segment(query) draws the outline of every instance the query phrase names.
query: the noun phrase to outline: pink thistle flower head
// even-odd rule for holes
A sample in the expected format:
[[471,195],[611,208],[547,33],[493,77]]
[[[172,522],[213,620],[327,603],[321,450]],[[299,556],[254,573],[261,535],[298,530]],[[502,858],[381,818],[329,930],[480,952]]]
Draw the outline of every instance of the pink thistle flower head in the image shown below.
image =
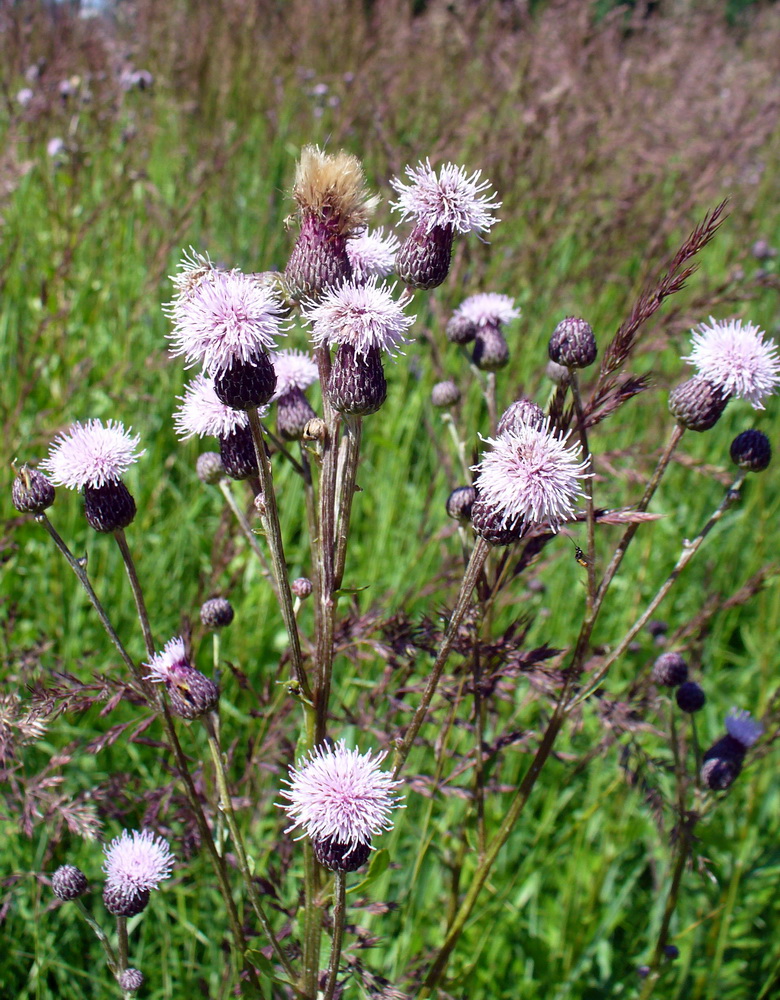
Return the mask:
[[158,887],[161,882],[170,877],[175,859],[166,840],[147,830],[141,832],[125,830],[104,849],[105,857],[103,869],[106,875],[106,886],[126,901],[131,901]]
[[373,275],[383,279],[391,274],[394,268],[396,255],[400,246],[398,238],[392,233],[385,237],[383,226],[373,230],[366,229],[346,242],[346,251],[352,267],[352,276],[354,281],[361,282]]
[[196,378],[185,386],[184,396],[176,397],[181,400],[181,406],[175,411],[173,419],[177,435],[185,440],[195,436],[202,437],[207,436],[226,437],[240,428],[248,427],[249,421],[246,411],[233,409],[222,402],[217,396],[211,379],[199,374]]
[[201,282],[219,271],[211,259],[208,253],[200,253],[191,246],[184,252],[179,264],[179,273],[169,276],[178,296],[186,296]]
[[275,337],[283,334],[282,319],[284,308],[270,286],[237,270],[226,272],[214,270],[209,273],[208,280],[202,280],[167,306],[167,312],[174,324],[168,336],[172,343],[171,356],[184,355],[188,365],[201,362],[208,373],[215,376],[229,371],[235,363],[252,365],[259,354],[276,349]]
[[168,641],[162,651],[155,654],[149,663],[145,664],[151,671],[145,678],[155,683],[170,683],[183,668],[192,668],[187,655],[184,640],[177,636]]
[[551,430],[549,418],[542,423],[519,424],[495,439],[485,439],[493,448],[484,455],[481,463],[473,468],[480,474],[474,483],[479,499],[494,516],[498,516],[501,527],[509,528],[521,519],[527,524],[545,525],[556,532],[560,524],[572,518],[574,513],[573,504],[582,493],[581,480],[590,476],[587,462],[580,460],[581,452],[578,445],[567,447],[568,433],[560,435]]
[[733,708],[726,718],[725,723],[728,734],[746,748],[751,747],[760,737],[764,731],[761,723],[753,719],[750,712]]
[[399,345],[408,342],[406,333],[417,317],[407,315],[404,311],[412,296],[406,289],[396,301],[391,295],[396,286],[378,286],[377,276],[371,276],[362,285],[350,280],[328,290],[319,301],[307,303],[304,312],[306,320],[313,324],[312,342],[317,346],[344,344],[352,347],[356,355],[366,356],[372,348],[381,349],[392,355],[400,352]]
[[698,376],[717,388],[725,398],[731,396],[748,400],[755,409],[763,409],[763,400],[774,392],[780,381],[780,360],[774,340],[764,340],[765,333],[749,322],[743,326],[742,320],[718,321],[710,316],[708,325],[702,324],[693,332],[691,355],[682,358],[696,367]]
[[333,747],[321,744],[289,770],[289,788],[281,793],[290,803],[281,805],[293,822],[288,831],[298,828],[312,840],[320,841],[326,839],[354,850],[361,845],[370,845],[372,837],[392,827],[391,811],[400,805],[395,789],[399,785],[390,772],[380,770],[380,765],[386,756],[384,752],[374,755],[369,751],[361,755],[357,749],[349,750],[343,739]]
[[97,488],[119,481],[128,468],[137,461],[145,451],[137,451],[141,436],[132,436],[130,430],[126,431],[122,423],[111,420],[105,425],[96,418],[84,424],[76,422],[65,432],[57,436],[46,459],[39,466],[49,473],[54,485],[75,489],[82,489],[86,486]]
[[152,682],[165,684],[174,713],[188,720],[199,718],[216,707],[219,700],[219,689],[217,685],[190,664],[183,638],[175,637],[167,643],[162,652],[154,655],[147,665],[151,671],[145,677]]
[[485,194],[491,186],[489,181],[481,178],[481,169],[468,176],[464,167],[449,163],[442,166],[437,175],[427,158],[425,163],[420,162],[416,167],[407,166],[405,171],[411,183],[393,177],[391,184],[398,194],[398,201],[390,206],[401,214],[401,219],[413,218],[423,225],[428,233],[435,227],[448,228],[458,233],[480,232],[488,230],[499,220],[490,212],[502,206],[493,193]]
[[272,354],[271,359],[276,375],[276,389],[272,398],[276,400],[296,389],[302,391],[307,388],[319,378],[319,372],[317,364],[306,352],[289,349]]
[[509,296],[497,293],[478,293],[466,299],[455,311],[453,315],[469,322],[480,329],[489,326],[500,326],[520,316],[520,310],[515,307],[513,299]]

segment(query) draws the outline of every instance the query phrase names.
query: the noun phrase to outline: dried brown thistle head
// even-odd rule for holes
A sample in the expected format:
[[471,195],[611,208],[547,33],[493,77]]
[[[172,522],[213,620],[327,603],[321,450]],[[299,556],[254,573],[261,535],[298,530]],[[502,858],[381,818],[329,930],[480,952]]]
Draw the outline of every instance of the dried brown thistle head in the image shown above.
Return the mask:
[[378,197],[369,195],[362,166],[357,157],[342,150],[335,154],[327,154],[314,145],[308,145],[302,148],[300,159],[297,165],[292,193],[302,214],[314,214],[324,221],[337,233],[346,236],[366,225],[378,202]]

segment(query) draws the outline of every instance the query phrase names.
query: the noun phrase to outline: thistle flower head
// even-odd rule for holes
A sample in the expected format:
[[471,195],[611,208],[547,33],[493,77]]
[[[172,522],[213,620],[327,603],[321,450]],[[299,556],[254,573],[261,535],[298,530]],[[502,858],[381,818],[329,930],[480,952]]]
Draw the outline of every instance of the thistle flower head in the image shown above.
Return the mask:
[[182,667],[191,668],[186,652],[184,640],[178,636],[171,639],[165,646],[162,652],[156,653],[146,665],[151,670],[146,679],[156,683],[168,683]]
[[399,353],[399,345],[407,342],[406,332],[415,320],[417,316],[408,316],[404,311],[412,296],[406,291],[395,301],[392,296],[395,286],[378,286],[376,276],[372,276],[363,285],[350,281],[328,290],[319,302],[310,302],[304,309],[304,316],[313,326],[312,342],[317,346],[344,344],[352,347],[356,355],[366,355],[373,347],[391,354]]
[[185,295],[181,295],[168,305],[166,310],[174,325],[168,336],[172,343],[171,356],[185,355],[187,366],[200,362],[211,376],[229,371],[235,363],[253,364],[258,354],[275,349],[275,338],[284,333],[282,322],[284,307],[276,296],[273,288],[237,270],[227,272],[211,271],[208,280],[201,280]]
[[763,400],[774,392],[780,381],[780,360],[775,342],[771,340],[764,340],[764,332],[750,322],[743,326],[742,320],[718,321],[710,316],[710,325],[702,324],[693,334],[691,355],[682,358],[696,367],[698,375],[720,390],[723,395],[747,399],[755,409],[763,409]]
[[278,399],[295,389],[304,390],[319,378],[319,371],[316,362],[305,352],[297,350],[283,350],[272,355],[271,359],[277,378],[273,399]]
[[181,405],[175,412],[173,418],[177,435],[185,440],[195,436],[202,437],[206,436],[225,437],[233,432],[238,428],[247,427],[249,423],[247,413],[227,406],[217,397],[212,380],[199,373],[195,379],[185,386],[184,396],[176,397],[181,400]]
[[407,166],[405,170],[409,183],[393,177],[391,184],[398,194],[398,201],[390,206],[400,213],[403,220],[411,217],[424,223],[426,231],[430,232],[434,227],[447,228],[462,234],[489,230],[498,220],[490,211],[500,207],[501,202],[496,200],[494,193],[485,194],[491,186],[489,181],[481,179],[481,169],[468,176],[464,167],[449,163],[442,166],[437,174],[427,159],[415,167]]
[[457,316],[460,320],[470,322],[474,327],[481,328],[489,326],[500,326],[520,316],[520,309],[515,307],[513,299],[507,295],[496,293],[478,293],[464,300],[453,314],[453,319]]
[[750,712],[733,708],[726,718],[725,723],[728,734],[746,748],[750,747],[759,739],[763,732],[763,727],[761,723],[753,719]]
[[361,755],[357,749],[349,750],[343,740],[333,747],[322,744],[290,770],[289,789],[280,793],[290,802],[281,806],[293,822],[288,831],[297,828],[314,840],[330,839],[336,843],[350,846],[351,850],[370,843],[372,836],[392,827],[390,812],[399,805],[395,788],[401,783],[393,779],[390,772],[380,770],[380,765],[386,756],[384,752],[373,756],[371,750]]
[[353,277],[356,282],[361,282],[374,275],[380,278],[387,277],[394,269],[396,255],[401,244],[398,239],[392,232],[385,238],[383,226],[371,231],[367,229],[347,240],[346,249],[352,268]]
[[178,296],[186,296],[205,279],[219,271],[207,253],[200,253],[191,246],[184,251],[179,263],[179,273],[169,276]]
[[473,469],[480,474],[474,483],[480,502],[500,519],[501,525],[508,527],[521,518],[528,524],[548,525],[553,531],[574,515],[573,502],[583,493],[580,480],[589,476],[588,463],[580,460],[581,451],[578,445],[567,447],[568,433],[561,435],[551,430],[548,418],[541,425],[519,424],[496,439],[485,439],[493,447]]
[[219,700],[219,689],[217,685],[194,667],[189,661],[183,639],[175,636],[166,645],[163,652],[155,654],[147,665],[151,671],[145,678],[155,683],[164,683],[171,703],[171,707],[175,714],[188,720],[199,718],[216,707]]
[[104,849],[105,859],[103,870],[106,875],[106,888],[110,888],[112,892],[129,902],[158,887],[161,882],[170,877],[175,859],[166,840],[147,830],[141,832],[125,830]]
[[369,195],[362,166],[357,157],[344,151],[333,154],[327,154],[314,145],[306,145],[302,150],[296,169],[292,193],[302,213],[315,215],[326,221],[337,232],[344,235],[366,226],[369,218],[378,203],[378,197]]
[[54,484],[72,489],[82,489],[86,486],[98,488],[118,481],[131,465],[145,452],[137,450],[141,438],[126,431],[122,423],[111,420],[105,425],[97,418],[84,423],[76,422],[67,431],[57,436],[46,459],[39,466],[48,472]]

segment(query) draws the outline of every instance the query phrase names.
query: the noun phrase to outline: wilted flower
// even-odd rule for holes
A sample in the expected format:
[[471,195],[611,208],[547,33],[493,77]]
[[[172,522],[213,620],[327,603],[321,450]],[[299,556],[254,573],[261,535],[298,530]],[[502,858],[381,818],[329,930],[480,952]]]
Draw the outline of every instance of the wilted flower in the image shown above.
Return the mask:
[[191,665],[187,655],[184,642],[181,637],[174,637],[166,645],[163,651],[154,655],[147,665],[151,671],[145,678],[155,683],[164,683],[174,712],[181,717],[189,720],[198,718],[215,708],[219,699],[219,690],[216,684]]
[[399,805],[395,788],[399,785],[390,772],[380,770],[380,765],[386,756],[384,752],[373,756],[370,750],[362,756],[357,749],[349,750],[343,740],[334,747],[322,744],[290,770],[289,789],[281,793],[290,803],[282,806],[293,822],[287,831],[299,828],[315,842],[328,841],[330,846],[339,845],[346,848],[342,853],[343,861],[347,861],[350,855],[371,844],[371,838],[392,826],[389,813]]
[[682,359],[696,366],[698,375],[720,390],[723,395],[746,399],[757,409],[763,409],[763,400],[773,393],[780,380],[780,359],[777,355],[777,347],[773,340],[764,341],[764,332],[749,322],[742,326],[742,320],[718,321],[710,317],[710,326],[703,324],[693,332],[692,353]]
[[520,424],[496,439],[485,439],[493,447],[473,469],[480,474],[474,483],[480,503],[497,518],[500,526],[515,526],[520,518],[527,524],[547,525],[553,531],[574,515],[573,503],[582,493],[580,480],[588,476],[588,463],[579,460],[581,452],[578,445],[567,447],[568,434],[560,435],[552,431],[548,420],[541,425]]
[[372,276],[384,278],[391,274],[394,268],[396,255],[400,246],[398,238],[392,233],[385,237],[383,226],[373,230],[367,229],[347,240],[346,251],[352,267],[352,278],[357,284]]
[[215,376],[228,372],[236,365],[255,365],[262,356],[276,347],[275,338],[283,333],[282,324],[283,306],[269,287],[256,279],[237,270],[227,271],[211,271],[208,282],[201,280],[185,295],[181,295],[168,305],[167,311],[175,326],[168,336],[172,343],[172,356],[184,355],[188,365],[201,362],[208,373]]
[[398,353],[400,345],[407,342],[406,333],[417,317],[405,314],[404,309],[411,299],[406,291],[396,300],[391,296],[395,286],[377,286],[377,279],[374,275],[363,284],[348,282],[327,291],[319,302],[309,302],[304,309],[305,320],[313,324],[312,342],[317,346],[343,344],[351,346],[357,355],[367,355],[373,347],[391,354]]
[[121,423],[109,420],[107,426],[96,418],[84,424],[76,422],[68,431],[57,436],[47,458],[39,464],[49,473],[54,484],[72,489],[82,489],[87,486],[97,488],[119,480],[127,470],[145,452],[136,450],[140,442],[140,436],[132,436]]
[[430,232],[434,227],[449,228],[458,233],[480,232],[488,230],[498,221],[491,211],[500,207],[501,202],[496,200],[493,194],[486,194],[491,185],[489,181],[481,179],[481,169],[468,176],[464,167],[449,163],[441,167],[437,176],[428,159],[424,163],[420,162],[416,167],[407,166],[405,170],[410,182],[406,183],[396,177],[391,180],[391,184],[398,194],[398,201],[392,204],[392,208],[401,213],[402,220],[412,217],[423,224],[425,231]]
[[[107,876],[103,896],[113,913],[123,909],[132,909],[148,897],[149,892],[157,888],[162,881],[170,877],[175,859],[166,840],[147,830],[141,832],[124,830],[120,837],[116,838],[104,849],[105,859],[103,870]],[[119,915],[131,915],[120,911]]]

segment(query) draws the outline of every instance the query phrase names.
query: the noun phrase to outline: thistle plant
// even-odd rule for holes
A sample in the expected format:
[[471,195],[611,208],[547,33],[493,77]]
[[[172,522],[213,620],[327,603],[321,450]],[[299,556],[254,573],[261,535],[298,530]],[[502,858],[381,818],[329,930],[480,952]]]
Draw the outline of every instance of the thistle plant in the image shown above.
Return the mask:
[[[555,756],[560,736],[586,712],[618,711],[613,668],[623,660],[710,535],[739,501],[745,478],[770,466],[771,444],[757,428],[743,430],[730,447],[736,476],[696,535],[684,524],[674,567],[650,567],[656,591],[619,634],[593,637],[631,542],[661,516],[649,509],[688,429],[704,433],[715,427],[732,399],[762,409],[780,382],[777,346],[749,322],[711,320],[693,332],[694,376],[671,389],[669,436],[649,477],[640,470],[621,504],[607,506],[606,453],[598,428],[649,388],[649,378],[626,370],[649,320],[694,271],[693,260],[715,235],[724,207],[712,211],[684,242],[665,272],[643,292],[611,341],[580,316],[551,322],[547,356],[560,369],[546,402],[515,393],[502,374],[524,349],[509,326],[522,317],[511,294],[475,289],[440,326],[436,352],[474,349],[440,376],[431,393],[430,444],[454,479],[438,501],[443,548],[453,535],[460,545],[445,561],[443,614],[414,618],[404,605],[366,612],[348,575],[355,503],[385,488],[362,466],[364,435],[383,434],[382,406],[397,388],[392,372],[421,348],[414,311],[426,308],[420,294],[446,282],[455,237],[490,232],[501,203],[480,170],[421,162],[392,183],[402,221],[413,220],[406,238],[366,227],[378,203],[355,156],[305,147],[292,184],[301,229],[282,273],[259,275],[221,268],[193,249],[184,257],[167,307],[171,356],[203,367],[171,407],[179,438],[217,437],[220,450],[199,455],[196,487],[217,485],[246,542],[235,579],[257,558],[256,586],[271,588],[285,636],[262,711],[225,711],[221,630],[253,629],[224,596],[211,597],[199,607],[199,622],[212,633],[212,667],[205,668],[187,627],[162,645],[154,638],[161,609],[148,606],[126,536],[137,508],[121,477],[142,456],[141,440],[115,421],[78,424],[58,438],[40,469],[22,465],[12,490],[15,507],[44,525],[80,581],[127,670],[125,694],[158,730],[221,897],[235,989],[243,995],[332,1000],[356,983],[374,998],[380,977],[352,949],[351,892],[407,859],[394,857],[389,830],[403,826],[422,790],[430,789],[431,815],[441,806],[436,794],[451,778],[448,744],[459,727],[471,743],[459,763],[465,808],[443,844],[453,876],[451,899],[437,926],[424,930],[425,951],[396,972],[401,997],[449,996],[460,989],[451,967],[499,860]],[[708,689],[680,636],[632,680],[626,705],[669,743],[660,797],[675,829],[663,914],[643,969],[642,997],[652,995],[676,946],[670,940],[687,868],[696,849],[694,830],[760,750],[763,726],[742,710],[727,716],[726,733],[702,753],[699,712],[722,694]],[[125,832],[106,848],[104,903],[117,920],[117,948],[100,932],[110,970],[124,996],[141,988],[143,975],[128,964],[127,918],[141,913],[175,863],[168,842],[148,832]],[[143,660],[131,656],[89,574],[48,520],[60,485],[83,491],[88,523],[98,533],[115,535],[127,573],[145,649]],[[531,644],[525,611],[511,611],[538,561],[573,542],[583,589],[571,601],[575,636]],[[302,497],[302,567],[296,572],[280,516],[291,495]],[[79,899],[88,880],[68,864],[53,874],[52,887],[62,901]],[[507,683],[522,674],[535,678],[536,730]],[[530,761],[510,785],[497,779],[521,733]],[[265,831],[276,829],[278,864],[252,842],[258,817]],[[357,666],[372,663],[385,672],[367,677],[364,701],[350,689]],[[261,681],[256,663],[239,672],[242,699]],[[242,778],[235,748],[244,739],[250,762]],[[478,423],[463,402],[470,395],[485,403]],[[297,494],[279,488],[282,476],[300,480]],[[625,724],[639,755],[643,735]],[[264,424],[275,405],[276,435]]]

